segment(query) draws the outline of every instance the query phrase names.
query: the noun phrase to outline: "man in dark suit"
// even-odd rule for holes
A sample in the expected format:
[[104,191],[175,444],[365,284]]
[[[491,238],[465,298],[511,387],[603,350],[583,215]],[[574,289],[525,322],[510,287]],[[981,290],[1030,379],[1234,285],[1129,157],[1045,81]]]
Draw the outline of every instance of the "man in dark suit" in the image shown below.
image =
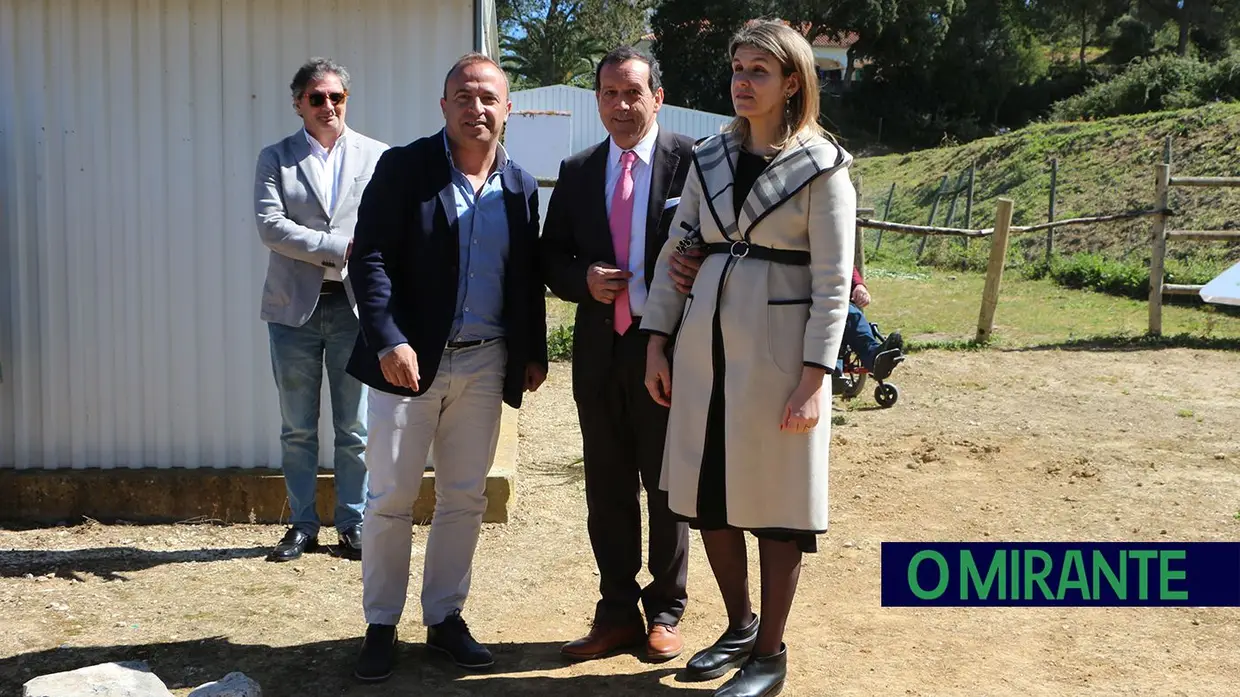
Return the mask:
[[524,392],[538,389],[547,372],[545,297],[538,266],[539,211],[536,180],[509,159],[498,139],[511,109],[505,75],[490,57],[469,53],[449,70],[441,103],[446,125],[439,133],[384,153],[364,194],[348,266],[358,304],[361,331],[347,370],[369,387],[370,438],[367,463],[371,480],[364,521],[363,604],[368,628],[354,673],[360,680],[381,681],[390,675],[397,643],[396,628],[404,608],[410,565],[412,512],[432,443],[434,447],[436,505],[427,544],[421,600],[428,647],[446,654],[461,667],[480,668],[493,664],[491,652],[473,639],[461,615],[471,581],[471,569],[486,504],[485,481],[495,455],[503,402],[518,409]]
[[[589,535],[600,574],[600,598],[589,634],[562,647],[563,656],[586,661],[644,644],[650,660],[670,660],[683,650],[678,624],[686,605],[688,528],[669,511],[666,492],[659,489],[668,411],[653,401],[644,386],[647,335],[638,331],[642,309],[692,157],[693,139],[660,130],[655,118],[664,98],[656,60],[626,46],[607,54],[597,68],[595,85],[600,116],[611,137],[563,162],[550,201],[541,244],[544,277],[554,295],[577,304],[573,351],[573,388],[583,438]],[[642,589],[635,578],[642,564],[640,490],[646,490],[649,522],[648,568],[653,581]]]

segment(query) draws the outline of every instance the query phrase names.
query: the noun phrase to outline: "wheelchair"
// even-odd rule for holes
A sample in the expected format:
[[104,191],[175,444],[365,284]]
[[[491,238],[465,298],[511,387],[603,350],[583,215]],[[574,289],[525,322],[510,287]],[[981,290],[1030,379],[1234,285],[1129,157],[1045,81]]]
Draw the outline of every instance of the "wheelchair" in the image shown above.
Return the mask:
[[[858,397],[865,389],[868,379],[873,377],[862,364],[858,356],[847,344],[843,343],[840,350],[839,360],[843,362],[843,370],[832,375],[833,394],[848,400]],[[899,388],[889,381],[874,379],[878,383],[873,391],[875,402],[882,408],[887,409],[895,405],[899,398]],[[881,343],[887,338],[880,333],[877,323],[869,323],[877,341]],[[904,356],[897,358],[897,364],[903,362]]]

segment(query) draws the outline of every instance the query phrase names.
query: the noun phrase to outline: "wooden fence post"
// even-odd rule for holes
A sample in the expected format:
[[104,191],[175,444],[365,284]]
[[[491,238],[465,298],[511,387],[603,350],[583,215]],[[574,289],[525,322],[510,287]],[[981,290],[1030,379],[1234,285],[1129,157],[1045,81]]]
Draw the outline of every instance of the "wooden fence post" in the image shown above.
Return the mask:
[[[863,279],[865,272],[865,263],[864,228],[856,225],[855,233],[854,266],[861,272]],[[857,183],[857,207],[863,206],[863,177],[858,174]]]
[[1005,198],[999,198],[997,207],[995,227],[991,241],[990,255],[977,333],[975,339],[975,343],[988,343],[993,335],[994,321],[1008,245],[1009,234],[1013,215],[1013,200]]
[[[1056,214],[1057,184],[1058,174],[1058,158],[1053,158],[1051,164],[1050,195],[1048,215],[1048,222],[1054,222]],[[1047,229],[1046,250],[1046,261],[1049,265],[1052,259],[1054,244],[1054,228]]]
[[[968,172],[968,186],[966,198],[966,205],[964,217],[964,228],[971,229],[971,224],[974,195],[976,162],[972,162]],[[964,237],[963,239],[965,250],[968,250],[970,243],[970,237]]]
[[[927,227],[933,227],[942,198],[946,193],[949,180],[949,175],[945,174],[940,183],[932,208],[929,221],[927,223]],[[920,241],[917,253],[918,260],[920,260],[924,251],[929,235],[923,235]]]
[[1156,165],[1156,198],[1155,209],[1161,212],[1154,217],[1152,229],[1152,250],[1150,268],[1149,321],[1148,333],[1154,337],[1162,334],[1162,313],[1166,241],[1167,211],[1169,207],[1171,166],[1167,164]]
[[[889,220],[890,213],[897,183],[893,182],[890,188],[882,219],[881,220],[885,221]],[[877,253],[881,245],[883,230],[879,229],[877,233],[875,252]]]

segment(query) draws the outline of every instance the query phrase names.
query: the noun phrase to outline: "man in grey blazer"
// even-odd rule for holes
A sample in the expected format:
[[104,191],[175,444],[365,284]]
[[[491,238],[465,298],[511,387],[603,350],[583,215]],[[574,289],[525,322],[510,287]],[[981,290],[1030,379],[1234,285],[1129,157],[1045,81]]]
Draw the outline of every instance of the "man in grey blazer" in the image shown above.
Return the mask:
[[330,59],[314,58],[297,71],[291,84],[293,107],[304,123],[302,129],[261,151],[256,166],[255,201],[259,238],[270,249],[268,269],[261,301],[261,319],[268,323],[273,371],[280,399],[282,463],[290,509],[290,528],[268,557],[272,561],[289,561],[317,548],[320,524],[315,499],[318,468],[318,427],[324,364],[328,376],[334,432],[335,526],[338,530],[340,555],[355,559],[361,557],[363,513],[367,487],[367,471],[363,457],[367,437],[365,385],[344,371],[359,331],[357,310],[346,267],[362,194],[378,160],[388,146],[349,129],[345,123],[350,80],[347,70]]

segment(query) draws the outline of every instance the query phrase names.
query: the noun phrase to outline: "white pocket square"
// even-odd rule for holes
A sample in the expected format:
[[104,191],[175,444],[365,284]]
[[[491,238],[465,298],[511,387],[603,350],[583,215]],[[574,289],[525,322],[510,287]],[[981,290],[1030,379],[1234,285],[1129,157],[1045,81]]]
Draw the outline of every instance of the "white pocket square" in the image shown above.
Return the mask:
[[676,206],[680,201],[680,197],[674,197],[666,200],[664,208],[665,210]]

